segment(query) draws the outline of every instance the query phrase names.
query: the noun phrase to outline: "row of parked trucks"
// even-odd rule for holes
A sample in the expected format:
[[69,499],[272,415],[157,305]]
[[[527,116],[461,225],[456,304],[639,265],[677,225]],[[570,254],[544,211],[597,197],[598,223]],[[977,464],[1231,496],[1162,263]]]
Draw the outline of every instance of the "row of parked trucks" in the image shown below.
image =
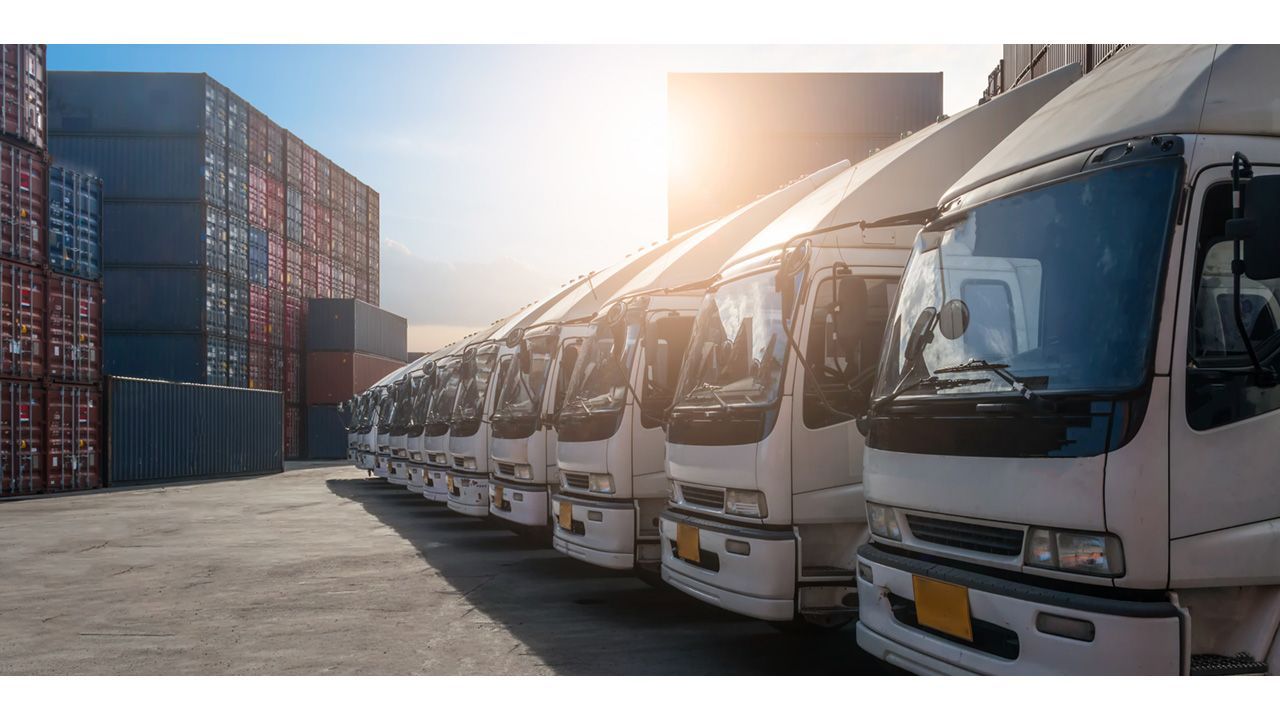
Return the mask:
[[494,518],[586,563],[625,569],[731,611],[777,623],[833,628],[856,621],[858,645],[881,660],[920,673],[1258,674],[1280,666],[1280,116],[1280,49],[1254,46],[1136,46],[1083,77],[1078,66],[1063,68],[932,125],[863,160],[824,168],[713,222],[632,254],[387,377],[354,401],[351,458],[359,466],[465,515]]

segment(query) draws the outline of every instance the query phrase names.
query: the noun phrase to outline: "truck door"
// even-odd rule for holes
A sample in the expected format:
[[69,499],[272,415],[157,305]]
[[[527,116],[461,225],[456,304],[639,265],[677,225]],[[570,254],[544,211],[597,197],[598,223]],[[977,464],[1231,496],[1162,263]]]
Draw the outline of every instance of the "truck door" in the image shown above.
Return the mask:
[[[1250,365],[1234,319],[1231,266],[1233,243],[1224,239],[1224,226],[1232,211],[1229,167],[1214,167],[1200,174],[1196,181],[1185,239],[1182,244],[1182,286],[1179,293],[1172,368],[1169,441],[1171,558],[1175,578],[1178,573],[1178,547],[1214,545],[1229,552],[1231,565],[1257,557],[1255,542],[1277,543],[1277,523],[1263,523],[1280,517],[1280,441],[1280,387],[1261,388],[1250,381],[1250,373],[1240,370]],[[1242,276],[1243,317],[1261,363],[1280,370],[1280,280],[1255,281]],[[1277,172],[1276,168],[1254,167],[1257,175]],[[1219,567],[1201,571],[1230,574],[1231,570]],[[1196,537],[1223,530],[1216,538]]]

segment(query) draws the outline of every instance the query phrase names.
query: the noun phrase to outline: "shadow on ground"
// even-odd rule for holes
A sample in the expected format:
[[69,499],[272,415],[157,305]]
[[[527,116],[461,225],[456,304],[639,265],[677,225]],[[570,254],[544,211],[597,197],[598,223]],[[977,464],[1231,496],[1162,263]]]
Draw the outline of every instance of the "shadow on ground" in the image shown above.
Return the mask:
[[545,545],[517,535],[493,522],[464,517],[379,479],[330,479],[326,483],[334,494],[352,500],[415,546],[427,565],[450,584],[474,610],[503,625],[550,669],[565,674],[679,675],[696,674],[882,674],[896,671],[859,651],[852,625],[834,633],[794,634],[711,607],[669,588],[652,588],[629,574],[606,570],[564,557]]

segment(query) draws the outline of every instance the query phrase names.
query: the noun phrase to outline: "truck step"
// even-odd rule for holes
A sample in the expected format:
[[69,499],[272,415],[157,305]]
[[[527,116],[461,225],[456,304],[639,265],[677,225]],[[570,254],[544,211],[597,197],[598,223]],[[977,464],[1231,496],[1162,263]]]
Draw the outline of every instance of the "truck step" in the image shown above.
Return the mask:
[[1211,654],[1193,655],[1191,659],[1191,675],[1212,676],[1245,675],[1266,674],[1268,670],[1267,663],[1257,660],[1245,653],[1240,653],[1234,656],[1227,656]]

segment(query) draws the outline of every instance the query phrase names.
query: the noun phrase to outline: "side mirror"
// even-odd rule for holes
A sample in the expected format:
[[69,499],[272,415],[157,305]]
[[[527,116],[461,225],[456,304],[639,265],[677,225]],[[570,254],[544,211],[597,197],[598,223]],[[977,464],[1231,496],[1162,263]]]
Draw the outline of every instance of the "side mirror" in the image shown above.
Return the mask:
[[837,308],[835,315],[835,332],[837,340],[846,357],[851,357],[856,350],[861,333],[865,327],[868,305],[868,292],[866,282],[864,278],[847,276],[839,279],[836,292]]
[[521,338],[517,352],[517,363],[519,370],[522,374],[528,374],[531,369],[531,356],[527,342]]
[[938,314],[937,308],[930,306],[924,309],[917,317],[913,325],[904,350],[905,359],[914,363],[922,354],[925,348],[932,339],[933,324]]
[[1242,241],[1242,254],[1246,276],[1253,280],[1262,281],[1280,278],[1280,175],[1255,176],[1245,187],[1244,198],[1244,218],[1228,220],[1226,237],[1233,239],[1238,236]]

